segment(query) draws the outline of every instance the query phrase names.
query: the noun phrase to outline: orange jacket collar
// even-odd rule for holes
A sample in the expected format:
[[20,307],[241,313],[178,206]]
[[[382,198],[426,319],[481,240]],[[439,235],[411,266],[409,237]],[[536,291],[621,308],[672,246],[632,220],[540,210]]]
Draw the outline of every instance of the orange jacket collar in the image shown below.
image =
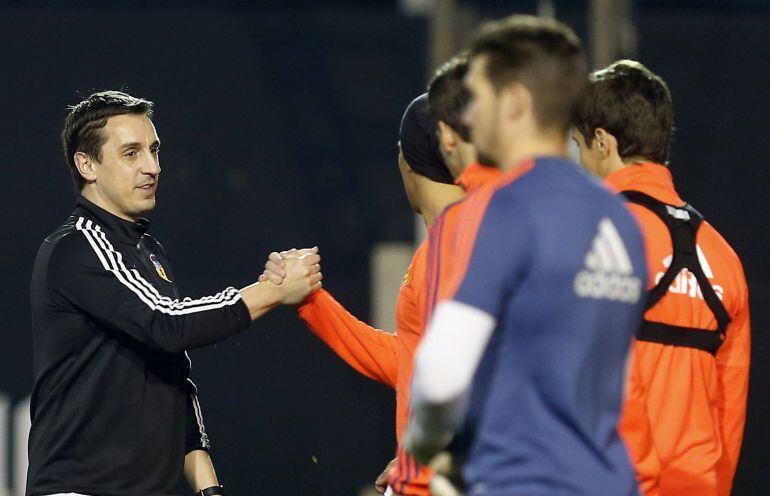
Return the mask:
[[667,167],[654,163],[642,163],[627,166],[613,172],[604,179],[605,185],[618,192],[629,190],[639,191],[649,195],[662,202],[674,205],[680,205],[685,204],[675,190],[672,175]]
[[492,181],[499,178],[502,172],[499,169],[482,165],[477,163],[475,163],[468,166],[455,180],[455,184],[460,185],[467,192],[471,192]]

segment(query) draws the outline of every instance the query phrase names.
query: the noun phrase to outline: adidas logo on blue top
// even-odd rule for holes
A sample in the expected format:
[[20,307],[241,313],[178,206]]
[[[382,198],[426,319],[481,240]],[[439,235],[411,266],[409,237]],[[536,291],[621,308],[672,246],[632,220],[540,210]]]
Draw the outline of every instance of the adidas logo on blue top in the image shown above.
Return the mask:
[[598,232],[593,241],[591,248],[585,257],[585,268],[578,273],[574,280],[574,289],[577,296],[584,298],[605,299],[633,304],[638,302],[641,296],[642,288],[642,281],[633,274],[633,267],[626,248],[614,224],[607,218],[603,218],[598,224]]

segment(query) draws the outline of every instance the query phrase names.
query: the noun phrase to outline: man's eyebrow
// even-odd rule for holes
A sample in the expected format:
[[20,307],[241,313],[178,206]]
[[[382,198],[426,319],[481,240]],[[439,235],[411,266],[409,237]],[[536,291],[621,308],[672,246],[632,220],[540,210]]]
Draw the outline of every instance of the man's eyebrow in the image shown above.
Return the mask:
[[[143,143],[137,142],[128,142],[120,146],[120,149],[127,150],[125,149],[137,148],[141,148],[142,144]],[[160,140],[155,140],[150,146],[150,148],[156,148],[160,146]]]

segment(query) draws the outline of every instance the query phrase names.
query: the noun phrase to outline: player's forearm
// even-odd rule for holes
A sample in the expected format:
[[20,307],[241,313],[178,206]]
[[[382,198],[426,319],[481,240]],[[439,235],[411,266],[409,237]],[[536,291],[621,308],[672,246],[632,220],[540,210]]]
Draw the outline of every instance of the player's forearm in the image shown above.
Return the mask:
[[279,287],[273,283],[265,281],[252,284],[240,290],[241,297],[247,308],[252,321],[256,320],[272,309],[280,304],[283,296]]
[[202,450],[193,450],[185,456],[184,471],[188,482],[194,491],[199,491],[210,487],[219,485],[213,465],[208,453]]
[[368,377],[394,388],[397,381],[396,335],[373,327],[354,317],[326,291],[322,290],[315,294],[304,304],[298,310],[300,316],[311,331],[324,341],[333,351],[358,372]]

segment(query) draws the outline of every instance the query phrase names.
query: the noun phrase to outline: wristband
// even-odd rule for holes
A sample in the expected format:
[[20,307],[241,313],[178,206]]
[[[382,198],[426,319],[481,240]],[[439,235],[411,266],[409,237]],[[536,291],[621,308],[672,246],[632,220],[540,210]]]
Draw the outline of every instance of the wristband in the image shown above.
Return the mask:
[[216,495],[225,496],[224,488],[220,485],[216,486],[213,486],[200,490],[197,496],[214,496]]

